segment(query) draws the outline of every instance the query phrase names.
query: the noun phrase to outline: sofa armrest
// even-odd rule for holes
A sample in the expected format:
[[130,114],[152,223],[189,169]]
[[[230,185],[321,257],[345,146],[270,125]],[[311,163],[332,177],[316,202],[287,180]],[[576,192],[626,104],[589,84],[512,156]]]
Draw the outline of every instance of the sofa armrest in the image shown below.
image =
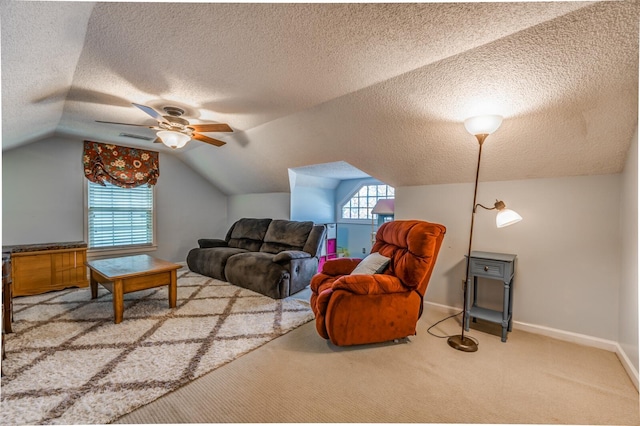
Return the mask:
[[362,295],[387,294],[394,293],[404,293],[412,290],[402,284],[402,283],[397,277],[384,274],[375,274],[371,275],[346,275],[341,277],[334,282],[332,286],[333,291],[340,290],[348,291],[355,294]]
[[272,261],[276,263],[284,262],[288,262],[294,259],[298,259],[311,258],[312,256],[308,253],[304,251],[290,250],[285,250],[287,251],[282,251],[275,255]]
[[337,258],[328,260],[324,263],[321,272],[324,274],[331,276],[347,275],[351,273],[362,260],[363,259],[357,258]]
[[217,239],[199,239],[198,242],[200,248],[204,248],[223,247],[227,247],[228,245],[226,241],[225,240]]

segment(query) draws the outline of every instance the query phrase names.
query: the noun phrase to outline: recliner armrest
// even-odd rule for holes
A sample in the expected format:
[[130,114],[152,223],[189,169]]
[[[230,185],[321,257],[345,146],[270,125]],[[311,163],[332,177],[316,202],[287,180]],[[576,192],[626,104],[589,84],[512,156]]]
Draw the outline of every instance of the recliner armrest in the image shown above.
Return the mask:
[[308,253],[304,251],[287,250],[277,253],[272,260],[272,261],[276,263],[284,262],[288,262],[294,259],[312,258],[312,256]]
[[412,290],[403,285],[401,281],[396,277],[384,274],[374,274],[372,275],[346,275],[341,277],[334,282],[332,286],[333,291],[340,290],[348,291],[355,294],[364,295],[402,293]]
[[331,276],[347,275],[351,273],[362,260],[363,259],[357,258],[334,258],[326,261],[323,265],[321,273]]
[[199,239],[198,242],[200,248],[204,248],[223,247],[227,247],[228,245],[226,241],[225,240],[217,239]]

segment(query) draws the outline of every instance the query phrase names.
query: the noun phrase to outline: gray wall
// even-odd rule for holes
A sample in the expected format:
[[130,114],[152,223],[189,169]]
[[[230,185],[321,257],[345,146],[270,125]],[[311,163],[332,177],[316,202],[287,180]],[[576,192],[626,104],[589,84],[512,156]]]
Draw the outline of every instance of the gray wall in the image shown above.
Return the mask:
[[[479,182],[478,202],[489,205],[497,198],[522,215],[525,220],[509,227],[497,229],[495,225],[495,213],[480,209],[476,215],[473,249],[518,254],[518,260],[514,288],[515,295],[513,313],[515,321],[616,341],[618,337],[618,289],[620,281],[620,258],[621,244],[619,236],[620,175],[597,176],[498,182]],[[446,225],[447,231],[439,257],[424,300],[446,305],[461,307],[463,299],[461,282],[464,277],[464,256],[467,252],[473,192],[473,184],[452,184],[396,188],[396,219],[421,219]]]
[[371,242],[372,228],[370,224],[337,223],[338,234],[337,243],[338,247],[345,247],[349,250],[350,256],[348,257],[359,258],[363,258],[370,253],[371,247],[372,246]]
[[[83,140],[61,137],[54,137],[2,153],[2,241],[3,245],[84,240],[85,215],[84,178],[82,163]],[[197,239],[204,236],[226,234],[227,210],[227,197],[175,157],[160,152],[160,175],[155,193],[156,207],[156,236],[157,250],[152,255],[172,261],[184,261],[189,249],[197,246]]]
[[198,238],[212,237],[225,237],[227,230],[228,199],[226,195],[222,193],[181,161],[172,155],[160,153],[160,177],[156,186],[157,231],[158,257],[178,261],[185,261],[187,253],[190,249],[198,246],[197,242]]
[[308,175],[289,168],[289,175],[291,192],[290,196],[291,204],[291,220],[302,221],[312,221],[317,224],[330,223],[335,223],[335,189],[340,183],[340,179]]
[[638,311],[638,132],[636,127],[636,132],[632,140],[632,144],[629,151],[621,180],[620,232],[622,241],[621,260],[621,277],[618,320],[619,324],[619,343],[625,355],[635,367],[635,375],[637,376],[639,368]]
[[244,217],[255,218],[290,219],[290,193],[263,193],[255,194],[233,195],[228,197],[228,219],[227,228],[220,238],[225,236],[228,229],[235,221]]
[[84,237],[83,181],[82,152],[82,142],[56,138],[53,138],[2,153],[2,241],[4,245],[15,244],[42,243],[60,241],[82,241]]
[[312,221],[318,224],[335,222],[335,212],[334,189],[320,188],[308,186],[296,186],[291,194],[291,220],[302,221]]

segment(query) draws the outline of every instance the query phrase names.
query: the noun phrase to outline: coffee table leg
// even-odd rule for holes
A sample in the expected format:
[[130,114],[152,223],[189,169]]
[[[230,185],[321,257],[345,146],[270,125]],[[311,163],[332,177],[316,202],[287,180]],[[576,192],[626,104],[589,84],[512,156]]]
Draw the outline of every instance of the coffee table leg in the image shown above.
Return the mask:
[[91,298],[92,299],[93,299],[97,298],[98,288],[98,283],[94,276],[95,272],[91,269],[90,276]]
[[175,308],[177,303],[177,275],[176,270],[172,270],[170,273],[169,294],[169,307],[171,308]]
[[113,291],[112,293],[113,297],[114,319],[115,324],[122,322],[123,318],[123,279],[118,279],[113,282]]

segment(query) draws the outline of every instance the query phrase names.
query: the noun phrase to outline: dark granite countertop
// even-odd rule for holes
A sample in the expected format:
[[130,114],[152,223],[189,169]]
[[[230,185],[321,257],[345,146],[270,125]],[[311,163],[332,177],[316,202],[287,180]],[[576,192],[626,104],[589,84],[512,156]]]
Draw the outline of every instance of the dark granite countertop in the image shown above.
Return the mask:
[[75,242],[62,242],[44,243],[32,244],[12,245],[2,246],[2,253],[16,253],[37,251],[52,250],[58,250],[80,248],[87,248],[87,243],[83,241],[77,241]]

